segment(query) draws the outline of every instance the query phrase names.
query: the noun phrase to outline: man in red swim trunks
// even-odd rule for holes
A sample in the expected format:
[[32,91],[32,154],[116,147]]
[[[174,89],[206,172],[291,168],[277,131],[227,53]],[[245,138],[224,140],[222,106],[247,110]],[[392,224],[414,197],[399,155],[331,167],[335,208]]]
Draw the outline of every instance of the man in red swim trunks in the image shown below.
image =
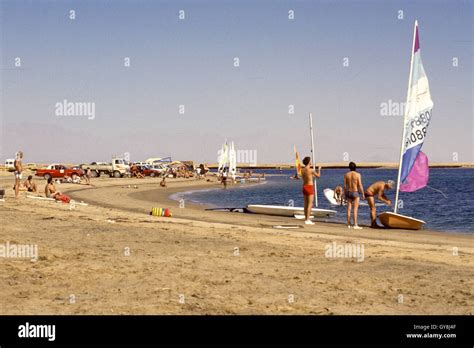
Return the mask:
[[321,166],[318,167],[318,173],[311,167],[311,161],[310,157],[305,157],[303,160],[304,168],[302,169],[303,189],[302,191],[304,196],[305,225],[306,224],[310,225],[314,224],[310,219],[314,196],[314,188],[313,183],[314,177],[320,178],[321,172]]

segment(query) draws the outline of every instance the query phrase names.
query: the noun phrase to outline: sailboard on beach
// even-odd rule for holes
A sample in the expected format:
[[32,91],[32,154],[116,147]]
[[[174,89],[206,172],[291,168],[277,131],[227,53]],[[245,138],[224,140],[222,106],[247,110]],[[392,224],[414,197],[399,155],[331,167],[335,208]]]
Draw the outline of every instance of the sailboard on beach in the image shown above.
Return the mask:
[[[334,190],[330,189],[331,188],[327,188],[323,190],[323,192],[325,197],[331,205],[336,206],[341,206],[341,204],[337,202],[337,201],[334,197]],[[359,205],[365,206],[368,206],[368,203],[363,201],[361,201],[360,200]],[[386,205],[383,203],[375,203],[376,206],[381,206]],[[346,204],[345,199],[342,204],[342,206],[346,206]]]
[[[285,206],[279,205],[251,204],[253,205],[247,205],[246,208],[251,213],[281,216],[293,217],[300,220],[302,215],[304,219],[304,207]],[[330,217],[336,215],[338,211],[327,209],[322,209],[318,207],[317,191],[316,180],[314,180],[315,196],[315,207],[311,211],[311,218],[317,218]],[[314,142],[313,133],[312,114],[309,114],[310,127],[311,143],[311,151],[313,164],[314,166]],[[297,156],[296,147],[294,147],[296,156]]]
[[433,102],[431,98],[428,80],[422,62],[421,57],[418,26],[418,22],[415,21],[412,46],[409,79],[406,105],[403,124],[398,173],[394,211],[381,213],[378,217],[381,223],[386,227],[419,230],[425,223],[425,221],[397,213],[399,206],[399,192],[413,192],[427,186],[429,175],[428,157],[420,150],[425,141],[432,114]]

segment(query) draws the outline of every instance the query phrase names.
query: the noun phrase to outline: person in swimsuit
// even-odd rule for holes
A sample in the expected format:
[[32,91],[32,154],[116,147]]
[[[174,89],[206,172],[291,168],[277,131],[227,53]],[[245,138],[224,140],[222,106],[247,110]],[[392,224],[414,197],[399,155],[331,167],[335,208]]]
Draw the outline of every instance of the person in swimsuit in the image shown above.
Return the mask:
[[339,185],[335,187],[334,192],[333,198],[336,200],[337,204],[341,205],[342,206],[344,202],[343,195],[343,188]]
[[19,197],[19,193],[21,184],[20,182],[22,178],[22,163],[23,153],[24,152],[20,151],[16,154],[15,162],[14,160],[14,164],[15,172],[14,170],[15,180],[15,196],[17,200]]
[[228,169],[226,166],[223,170],[221,180],[221,182],[226,190],[227,187],[227,181],[228,173]]
[[376,182],[369,186],[365,192],[365,196],[367,199],[368,204],[370,209],[371,225],[372,228],[380,228],[376,222],[376,214],[375,195],[381,201],[385,203],[389,206],[391,206],[391,201],[386,197],[385,192],[386,189],[392,189],[394,186],[394,182],[391,180],[386,181],[388,182],[380,181]]
[[45,194],[47,198],[52,198],[57,199],[57,197],[61,195],[61,192],[57,191],[53,182],[53,178],[51,177],[49,177],[47,183],[45,187]]
[[33,178],[30,174],[27,179],[24,183],[23,185],[29,193],[30,192],[37,192],[37,186],[35,182],[33,182]]
[[[356,164],[353,162],[349,162],[349,169],[351,170],[344,175],[344,190],[346,198],[347,204],[347,222],[348,228],[361,229],[358,225],[358,210],[360,198],[359,195],[359,189],[362,194],[362,199],[365,199],[364,191],[362,183],[361,175],[356,172]],[[354,224],[355,225],[351,226],[351,216],[352,206],[354,209]]]
[[304,196],[305,224],[312,225],[314,224],[310,219],[314,196],[314,186],[313,181],[315,177],[319,178],[321,175],[321,166],[318,167],[318,173],[311,167],[311,161],[310,157],[305,157],[303,160],[304,167],[301,172],[302,173],[303,185],[302,191]]
[[88,185],[90,185],[90,180],[92,176],[92,173],[90,167],[87,167],[85,174],[85,178],[87,186]]

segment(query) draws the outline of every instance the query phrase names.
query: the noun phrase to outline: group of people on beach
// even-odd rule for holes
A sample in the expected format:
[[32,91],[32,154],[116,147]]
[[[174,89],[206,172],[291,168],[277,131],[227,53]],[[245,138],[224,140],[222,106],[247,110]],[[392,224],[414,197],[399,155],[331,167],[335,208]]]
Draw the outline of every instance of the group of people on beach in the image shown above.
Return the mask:
[[[22,162],[23,156],[23,152],[19,151],[16,155],[14,162],[14,169],[15,183],[13,188],[15,192],[15,198],[18,199],[20,191],[25,191],[34,193],[38,192],[38,188],[37,184],[33,180],[33,176],[29,175],[27,179],[23,184],[21,183],[22,177],[23,167]],[[60,200],[65,202],[69,202],[70,198],[59,191],[56,188],[52,177],[49,177],[45,186],[44,190],[46,198],[52,198],[56,200]]]
[[[392,204],[385,194],[385,190],[393,188],[395,184],[393,180],[383,181],[378,181],[372,184],[364,191],[361,174],[357,172],[357,165],[353,162],[349,162],[349,170],[344,176],[344,187],[337,186],[334,191],[334,197],[340,205],[347,203],[347,224],[348,228],[359,229],[363,229],[358,224],[358,211],[360,199],[367,201],[370,210],[371,228],[379,228],[376,222],[376,210],[375,197],[391,207]],[[306,156],[303,160],[304,167],[302,169],[303,188],[302,190],[304,197],[305,224],[314,224],[310,219],[315,191],[313,182],[315,177],[320,179],[321,173],[321,166],[318,167],[317,172],[311,165],[311,158]],[[353,223],[351,217],[353,217]]]
[[[362,229],[358,224],[358,212],[360,200],[367,200],[370,211],[371,225],[372,228],[378,228],[376,221],[376,210],[375,197],[389,206],[393,204],[385,194],[385,190],[393,188],[395,183],[391,180],[386,181],[378,181],[372,184],[364,191],[361,174],[357,172],[357,165],[353,162],[349,162],[349,170],[344,176],[344,187],[336,186],[334,193],[334,197],[339,205],[347,204],[347,228]],[[302,174],[303,184],[302,191],[304,198],[305,224],[311,225],[315,224],[310,220],[314,197],[315,192],[314,187],[314,178],[321,178],[321,165],[315,170],[312,166],[310,157],[304,157],[303,162]],[[23,184],[21,183],[23,167],[22,164],[23,152],[19,151],[16,155],[14,166],[15,183],[14,187],[15,193],[15,197],[19,198],[19,191],[37,192],[38,188],[31,175],[27,179]],[[47,181],[45,188],[45,194],[47,198],[52,198],[62,200],[67,200],[66,196],[56,189],[52,176]],[[225,167],[220,178],[220,179],[225,188],[227,184],[228,171]],[[208,170],[204,165],[200,165],[196,175],[204,177]],[[85,177],[88,185],[90,184],[91,172],[88,167]],[[163,179],[160,185],[166,188],[165,177],[172,173],[168,172],[163,175]],[[249,172],[243,176],[249,178],[253,175]]]

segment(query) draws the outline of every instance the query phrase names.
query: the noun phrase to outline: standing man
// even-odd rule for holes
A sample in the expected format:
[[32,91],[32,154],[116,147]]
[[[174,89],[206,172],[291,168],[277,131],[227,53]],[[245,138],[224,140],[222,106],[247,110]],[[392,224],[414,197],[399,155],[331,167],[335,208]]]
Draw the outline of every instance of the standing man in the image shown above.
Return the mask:
[[[344,191],[346,196],[347,206],[347,220],[348,228],[359,229],[363,228],[358,226],[358,210],[360,198],[359,195],[359,190],[362,195],[362,199],[365,199],[361,176],[360,174],[356,172],[356,164],[353,162],[349,162],[349,169],[351,170],[344,175]],[[355,225],[351,226],[351,212],[353,206],[354,208],[354,224]]]
[[89,185],[90,185],[90,180],[92,175],[90,167],[87,167],[85,175],[86,184]]
[[365,192],[365,196],[367,199],[368,204],[370,209],[371,225],[372,228],[380,228],[376,222],[376,214],[375,195],[377,195],[377,198],[389,206],[391,206],[391,201],[386,197],[385,192],[386,189],[392,189],[394,186],[394,181],[388,180],[387,182],[381,181],[376,182],[369,186]]
[[14,160],[14,164],[15,172],[14,170],[15,180],[15,196],[17,200],[19,197],[20,186],[21,184],[20,182],[22,178],[22,163],[23,153],[24,152],[20,151],[16,154],[15,162]]
[[304,196],[304,204],[305,220],[305,224],[312,225],[314,224],[310,219],[314,196],[314,185],[313,181],[315,177],[319,178],[321,174],[321,166],[318,167],[318,173],[311,167],[311,161],[310,157],[305,157],[303,160],[304,167],[301,172],[303,181],[303,187],[302,191]]

